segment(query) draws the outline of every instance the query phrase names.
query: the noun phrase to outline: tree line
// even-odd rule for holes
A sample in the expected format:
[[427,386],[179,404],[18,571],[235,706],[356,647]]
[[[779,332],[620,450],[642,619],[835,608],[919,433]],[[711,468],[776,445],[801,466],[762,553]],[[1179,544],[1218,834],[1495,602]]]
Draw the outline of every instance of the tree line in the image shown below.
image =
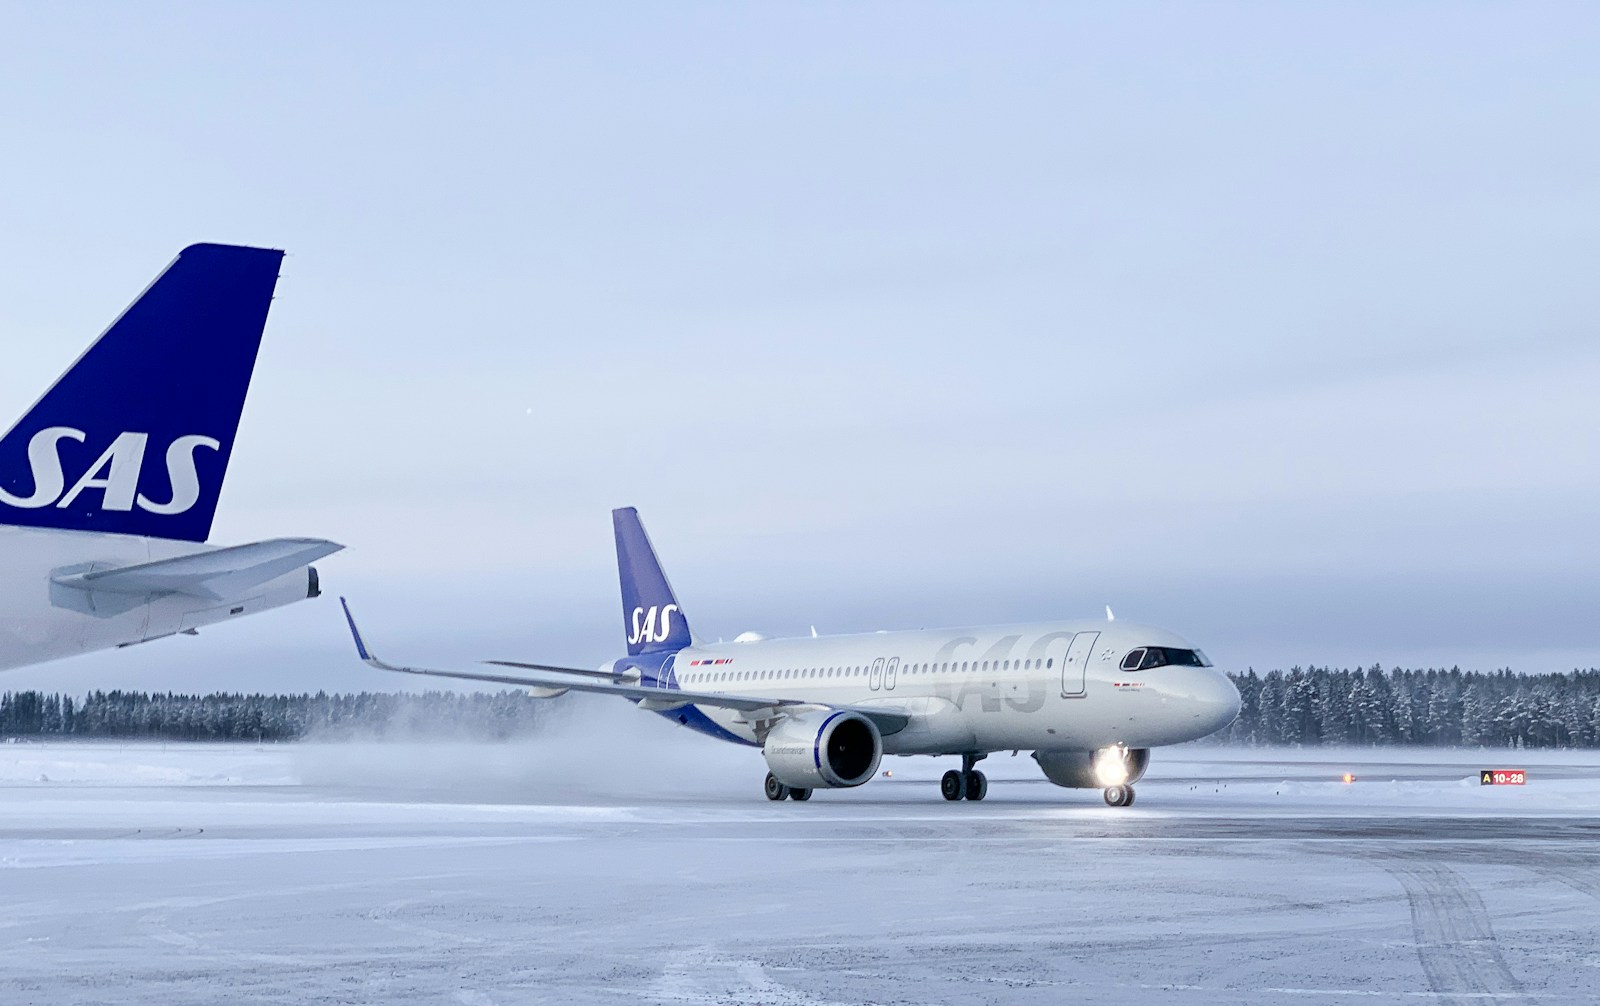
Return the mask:
[[[1342,669],[1314,666],[1231,675],[1242,696],[1237,721],[1213,738],[1216,742],[1249,745],[1393,745],[1549,748],[1600,747],[1600,669],[1531,676],[1501,671]],[[36,737],[238,741],[362,738],[507,739],[534,733],[550,704],[518,690],[495,692],[236,694],[193,695],[121,691],[93,692],[81,698],[35,690],[0,694],[0,737]]]
[[1532,675],[1503,670],[1492,672],[1390,669],[1375,666],[1364,669],[1338,669],[1316,666],[1231,675],[1241,694],[1241,711],[1235,722],[1216,737],[1222,743],[1265,745],[1395,745],[1547,748],[1600,747],[1600,669]]
[[480,692],[262,694],[217,693],[198,695],[117,690],[92,692],[81,698],[32,690],[0,694],[0,737],[153,739],[188,741],[289,741],[312,738],[429,739],[507,739],[533,732],[543,712],[542,702],[520,691]]

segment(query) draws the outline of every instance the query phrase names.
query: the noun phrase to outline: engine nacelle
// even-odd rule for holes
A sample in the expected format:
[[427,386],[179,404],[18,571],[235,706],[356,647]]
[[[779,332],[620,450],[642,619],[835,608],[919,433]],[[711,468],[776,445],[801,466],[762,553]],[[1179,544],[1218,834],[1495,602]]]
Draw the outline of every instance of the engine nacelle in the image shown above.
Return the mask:
[[881,735],[873,722],[862,714],[846,711],[819,711],[784,718],[768,733],[762,752],[772,774],[779,782],[794,788],[838,788],[859,786],[873,777],[883,754]]
[[1149,763],[1150,749],[1129,749],[1113,746],[1095,751],[1037,751],[1032,755],[1050,781],[1059,786],[1071,788],[1101,788],[1135,783],[1144,775]]

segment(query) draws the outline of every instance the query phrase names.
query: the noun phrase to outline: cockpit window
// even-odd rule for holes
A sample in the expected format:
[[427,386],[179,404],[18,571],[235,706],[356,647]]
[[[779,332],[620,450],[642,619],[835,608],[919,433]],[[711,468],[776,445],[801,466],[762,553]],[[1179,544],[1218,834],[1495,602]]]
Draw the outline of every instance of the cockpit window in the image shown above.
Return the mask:
[[1202,652],[1197,650],[1150,646],[1133,649],[1121,661],[1121,669],[1125,671],[1141,671],[1166,666],[1188,666],[1207,667],[1211,665]]

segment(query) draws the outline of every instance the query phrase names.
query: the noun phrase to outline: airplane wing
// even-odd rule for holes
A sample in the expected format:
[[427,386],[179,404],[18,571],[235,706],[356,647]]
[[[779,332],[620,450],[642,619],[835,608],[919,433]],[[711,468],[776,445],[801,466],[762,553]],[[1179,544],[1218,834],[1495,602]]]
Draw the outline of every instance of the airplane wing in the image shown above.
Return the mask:
[[627,680],[626,675],[609,671],[573,668],[504,660],[488,660],[483,663],[496,666],[570,674],[618,682]]
[[[567,690],[613,695],[643,703],[653,710],[663,710],[691,704],[725,708],[745,712],[823,707],[852,710],[873,720],[883,734],[895,734],[909,723],[910,715],[887,709],[843,706],[833,703],[803,700],[709,693],[646,686],[620,681],[608,673],[502,661],[490,661],[500,666],[527,667],[551,673],[535,677],[478,672],[453,671],[388,664],[375,656],[368,648],[354,620],[346,600],[341,597],[341,603],[360,658],[370,666],[383,670],[403,673],[497,683],[537,689],[543,697],[553,697]],[[574,680],[558,676],[573,673],[606,677],[610,681]]]
[[247,589],[267,582],[342,549],[342,545],[327,540],[306,538],[281,538],[204,551],[180,557],[118,567],[59,574],[51,578],[56,585],[84,591],[131,595],[182,594],[209,600],[237,597]]

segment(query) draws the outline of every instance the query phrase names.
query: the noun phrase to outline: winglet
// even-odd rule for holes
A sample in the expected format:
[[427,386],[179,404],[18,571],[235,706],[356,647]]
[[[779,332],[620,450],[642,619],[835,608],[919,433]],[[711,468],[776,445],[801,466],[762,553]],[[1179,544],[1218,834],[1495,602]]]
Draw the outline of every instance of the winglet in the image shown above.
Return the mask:
[[367,649],[345,598],[341,595],[340,602],[342,607],[360,659],[371,664],[375,659]]

